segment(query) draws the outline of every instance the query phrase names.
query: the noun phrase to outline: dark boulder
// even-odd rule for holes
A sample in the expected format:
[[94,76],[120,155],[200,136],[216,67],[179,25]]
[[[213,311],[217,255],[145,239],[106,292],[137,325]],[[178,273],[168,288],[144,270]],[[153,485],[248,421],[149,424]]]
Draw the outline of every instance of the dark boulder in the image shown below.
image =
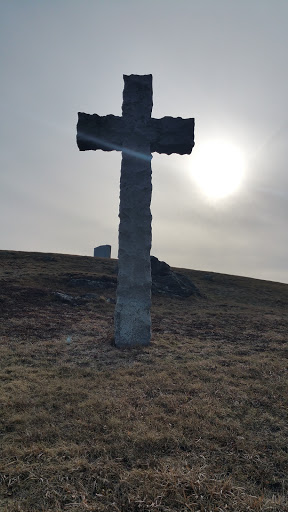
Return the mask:
[[168,275],[171,273],[171,269],[169,265],[166,263],[162,261],[159,261],[157,257],[151,256],[151,271],[152,277],[155,276],[161,276]]
[[152,293],[173,296],[184,297],[188,297],[192,295],[200,297],[201,294],[198,288],[194,285],[190,279],[182,274],[172,271],[170,267],[167,263],[160,261],[155,257],[151,255],[151,263],[152,285]]

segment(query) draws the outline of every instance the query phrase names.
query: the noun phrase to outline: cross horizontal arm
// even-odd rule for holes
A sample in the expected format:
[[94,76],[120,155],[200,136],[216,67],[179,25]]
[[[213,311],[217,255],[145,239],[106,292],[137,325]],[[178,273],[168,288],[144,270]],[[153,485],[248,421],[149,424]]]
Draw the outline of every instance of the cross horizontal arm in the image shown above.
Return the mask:
[[152,118],[149,123],[150,129],[150,142],[151,152],[155,152],[169,154],[173,153],[182,154],[190,154],[194,145],[194,118],[183,119],[179,117],[175,118],[167,116],[160,119],[156,119]]
[[[95,114],[90,115],[85,113],[78,112],[77,135],[77,144],[80,151],[91,150],[97,150],[112,151],[114,150],[123,151],[123,142],[130,133],[130,128],[122,117],[112,115],[102,116]],[[149,144],[150,142],[151,152],[155,152],[169,154],[173,153],[184,154],[190,154],[194,145],[194,118],[188,119],[174,118],[167,116],[160,119],[150,119],[139,131]]]
[[125,124],[122,117],[112,115],[102,116],[95,114],[90,115],[85,113],[80,112],[78,113],[77,134],[77,144],[80,151],[91,150],[101,150],[108,151],[117,150],[122,151],[122,146],[123,140],[126,131],[124,127]]

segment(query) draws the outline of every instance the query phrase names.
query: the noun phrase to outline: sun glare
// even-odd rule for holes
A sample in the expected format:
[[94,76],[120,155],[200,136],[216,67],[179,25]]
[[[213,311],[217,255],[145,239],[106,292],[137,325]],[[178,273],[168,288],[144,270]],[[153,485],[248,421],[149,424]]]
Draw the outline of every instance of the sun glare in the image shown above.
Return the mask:
[[245,165],[244,156],[241,150],[235,145],[229,142],[221,141],[212,141],[210,142],[196,144],[192,154],[192,175],[202,192],[208,197],[212,199],[221,199],[236,192],[241,184],[243,177]]

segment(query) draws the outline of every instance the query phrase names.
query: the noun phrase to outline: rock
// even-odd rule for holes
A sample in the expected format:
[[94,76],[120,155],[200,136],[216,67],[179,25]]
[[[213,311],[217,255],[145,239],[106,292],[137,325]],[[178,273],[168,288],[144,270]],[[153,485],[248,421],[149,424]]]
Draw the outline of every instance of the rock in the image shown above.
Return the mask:
[[109,258],[111,258],[111,245],[102,245],[95,248],[94,249],[94,257]]
[[172,271],[170,267],[167,263],[159,261],[155,256],[151,256],[152,287],[152,293],[157,294],[162,294],[172,296],[184,297],[188,297],[192,295],[200,297],[201,295],[199,290],[192,282],[189,278],[179,273]]
[[107,303],[116,304],[116,299],[112,298],[111,299],[110,297],[106,299],[106,301]]
[[64,293],[62,292],[53,292],[53,295],[60,301],[66,303],[74,303],[75,299],[76,298],[72,296]]
[[151,271],[152,277],[155,276],[160,276],[169,275],[171,271],[171,270],[170,266],[166,263],[162,261],[159,261],[157,257],[151,256]]

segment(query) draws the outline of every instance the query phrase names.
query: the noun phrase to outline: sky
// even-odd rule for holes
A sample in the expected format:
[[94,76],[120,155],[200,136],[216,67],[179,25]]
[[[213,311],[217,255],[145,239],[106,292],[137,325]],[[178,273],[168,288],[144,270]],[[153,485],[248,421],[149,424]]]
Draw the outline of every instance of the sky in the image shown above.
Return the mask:
[[[153,74],[153,117],[170,116],[188,118],[195,117],[195,146],[191,155],[152,155],[152,254],[172,266],[238,275],[288,283],[288,233],[286,220],[288,212],[288,108],[288,76],[287,59],[288,37],[288,0],[91,0],[1,0],[0,5],[0,42],[1,64],[0,100],[0,250],[51,252],[92,256],[94,246],[112,244],[112,257],[116,258],[118,249],[118,220],[121,152],[79,151],[76,144],[77,112],[121,115],[123,84],[123,74]],[[227,195],[213,194],[219,184],[228,180],[235,175],[238,186]],[[231,161],[223,164],[232,147],[235,151]],[[199,165],[200,151],[206,156],[205,164]],[[226,176],[217,177],[226,165]],[[237,175],[238,161],[242,161],[241,172]]]

